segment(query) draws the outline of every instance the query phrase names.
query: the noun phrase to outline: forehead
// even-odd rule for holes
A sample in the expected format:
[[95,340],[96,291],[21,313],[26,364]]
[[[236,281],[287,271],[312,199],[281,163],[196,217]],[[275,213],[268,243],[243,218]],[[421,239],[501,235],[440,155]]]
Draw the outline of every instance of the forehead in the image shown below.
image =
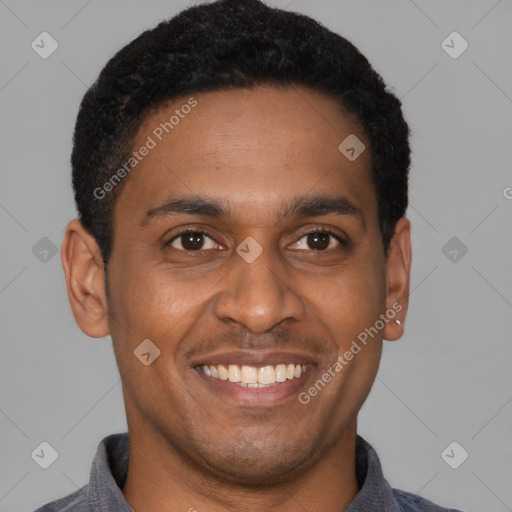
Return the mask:
[[357,121],[335,100],[306,88],[296,87],[258,87],[253,89],[241,89],[198,94],[173,100],[148,116],[142,125],[133,144],[133,150],[137,152],[144,146],[151,147],[132,170],[116,205],[116,212],[128,208],[142,217],[146,211],[173,196],[186,196],[220,198],[229,206],[229,210],[249,219],[258,217],[259,221],[281,209],[283,204],[304,195],[333,195],[346,197],[359,208],[375,213],[375,200],[370,175],[370,156],[368,149],[352,162],[338,148],[347,137],[356,137],[368,146]]

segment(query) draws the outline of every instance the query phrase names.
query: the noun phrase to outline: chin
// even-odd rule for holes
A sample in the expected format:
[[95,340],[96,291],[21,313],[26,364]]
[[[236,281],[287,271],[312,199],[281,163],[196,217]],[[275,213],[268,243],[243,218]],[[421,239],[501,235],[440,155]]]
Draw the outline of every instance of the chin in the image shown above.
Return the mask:
[[214,473],[222,480],[227,480],[239,485],[250,486],[262,486],[279,485],[305,471],[315,463],[314,453],[319,451],[309,446],[313,443],[297,442],[291,445],[290,440],[274,440],[270,442],[260,438],[259,442],[251,438],[226,445],[214,444],[211,450],[205,450],[205,446],[196,447],[195,454],[202,458],[202,465],[210,478]]

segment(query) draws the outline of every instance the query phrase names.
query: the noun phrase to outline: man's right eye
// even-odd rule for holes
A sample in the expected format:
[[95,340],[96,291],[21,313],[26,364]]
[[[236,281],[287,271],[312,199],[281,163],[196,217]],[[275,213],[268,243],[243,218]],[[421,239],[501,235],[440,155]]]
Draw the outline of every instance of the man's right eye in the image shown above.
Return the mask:
[[204,232],[192,230],[187,230],[176,235],[164,245],[166,246],[170,246],[175,249],[189,252],[191,251],[208,250],[217,248],[218,244],[211,236]]

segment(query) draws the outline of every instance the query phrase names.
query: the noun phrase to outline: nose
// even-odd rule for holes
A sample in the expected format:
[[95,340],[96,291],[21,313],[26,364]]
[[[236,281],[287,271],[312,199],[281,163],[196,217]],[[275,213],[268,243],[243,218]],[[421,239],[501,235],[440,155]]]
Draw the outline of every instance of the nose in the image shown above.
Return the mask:
[[253,333],[266,333],[285,320],[301,320],[305,313],[303,301],[290,289],[291,276],[286,272],[284,262],[265,250],[254,262],[248,263],[237,254],[233,255],[235,259],[234,267],[222,281],[222,290],[217,294],[214,309],[218,319],[225,322],[237,322]]

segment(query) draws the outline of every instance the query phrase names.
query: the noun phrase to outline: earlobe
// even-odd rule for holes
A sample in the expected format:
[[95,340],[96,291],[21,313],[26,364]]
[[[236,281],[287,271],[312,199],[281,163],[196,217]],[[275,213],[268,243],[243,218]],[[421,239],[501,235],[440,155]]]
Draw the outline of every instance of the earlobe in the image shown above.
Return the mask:
[[391,341],[398,340],[403,334],[406,315],[408,307],[408,303],[410,284],[410,273],[412,257],[410,234],[410,221],[405,218],[401,218],[396,224],[394,233],[388,250],[386,262],[386,307],[389,314],[385,315],[391,320],[386,325],[384,331],[384,339]]
[[107,317],[107,305],[105,289],[105,279],[102,260],[99,248],[95,239],[84,227],[79,220],[75,219],[67,225],[61,251],[61,256],[66,282],[68,296],[75,320],[82,331],[89,336],[97,338],[107,336],[109,332]]

